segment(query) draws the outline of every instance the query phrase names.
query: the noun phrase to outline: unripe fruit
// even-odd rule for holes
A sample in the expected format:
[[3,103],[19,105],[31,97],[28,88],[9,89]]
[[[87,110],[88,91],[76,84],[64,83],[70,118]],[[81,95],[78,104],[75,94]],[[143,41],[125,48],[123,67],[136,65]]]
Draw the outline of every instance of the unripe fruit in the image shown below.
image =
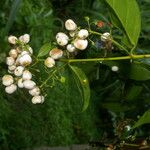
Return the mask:
[[115,72],[117,72],[119,70],[118,66],[112,66],[111,70]]
[[23,83],[23,79],[22,78],[18,80],[17,84],[19,88],[23,88],[24,87]]
[[11,49],[9,53],[10,57],[16,58],[18,55],[18,53],[16,49]]
[[9,36],[8,38],[8,42],[12,44],[16,44],[17,38],[14,36]]
[[5,75],[2,77],[2,81],[3,85],[8,86],[12,84],[13,84],[14,80],[12,76],[10,75]]
[[31,64],[32,63],[32,59],[30,55],[29,54],[25,54],[19,58],[19,63],[24,66],[27,66]]
[[23,66],[19,66],[15,69],[14,74],[17,76],[21,76],[23,73],[24,67]]
[[54,59],[58,59],[62,57],[63,55],[63,51],[59,49],[55,48],[53,49],[49,52],[49,55]]
[[32,103],[35,104],[43,103],[44,101],[44,97],[42,96],[34,96],[32,99]]
[[58,45],[63,46],[67,45],[68,41],[67,39],[63,38],[58,38],[57,41]]
[[40,90],[39,87],[35,86],[37,87],[35,87],[31,90],[29,90],[29,94],[33,96],[38,96],[40,94]]
[[15,61],[16,60],[12,57],[7,57],[6,60],[6,64],[9,65],[13,65]]
[[84,39],[88,37],[89,35],[88,31],[85,29],[81,29],[78,33],[78,37],[82,39]]
[[69,19],[65,22],[65,28],[70,31],[76,30],[77,26],[73,20]]
[[76,39],[73,44],[74,44],[75,47],[80,50],[85,50],[86,49],[88,45],[88,41],[86,39],[84,40],[80,39]]
[[30,71],[26,70],[24,71],[23,72],[22,79],[25,80],[30,80],[32,77],[32,75]]
[[30,80],[25,80],[23,83],[23,84],[25,88],[30,90],[34,88],[36,85],[36,83],[34,81]]
[[12,66],[8,66],[9,71],[13,71],[17,68],[16,67],[15,65],[10,65]]
[[101,35],[101,41],[105,42],[106,41],[110,39],[110,33],[107,32]]
[[47,66],[49,68],[53,67],[55,64],[55,60],[53,58],[49,57],[44,61],[45,66]]
[[30,41],[30,35],[29,34],[25,34],[19,37],[19,39],[20,41],[26,44],[27,43]]
[[63,39],[69,40],[69,38],[65,33],[61,32],[60,32],[56,34],[56,40],[60,38],[65,38]]
[[67,47],[68,52],[74,52],[76,49],[73,44],[68,44]]
[[5,90],[6,93],[10,94],[14,93],[17,89],[17,86],[15,84],[11,84],[11,85],[6,87]]

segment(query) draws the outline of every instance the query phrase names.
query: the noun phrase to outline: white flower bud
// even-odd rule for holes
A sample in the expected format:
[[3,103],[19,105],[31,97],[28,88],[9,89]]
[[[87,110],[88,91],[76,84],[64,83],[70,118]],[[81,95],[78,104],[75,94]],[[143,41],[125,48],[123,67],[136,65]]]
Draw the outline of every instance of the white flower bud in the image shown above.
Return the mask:
[[13,65],[15,61],[16,60],[12,57],[7,57],[6,60],[6,64],[9,65]]
[[69,33],[70,37],[74,37],[76,34],[76,32],[74,31],[70,31]]
[[110,33],[106,32],[107,33],[103,33],[101,36],[101,41],[105,42],[106,41],[110,39]]
[[76,49],[73,44],[68,44],[67,47],[68,52],[74,52]]
[[63,51],[59,49],[55,48],[53,49],[49,52],[49,55],[54,59],[58,59],[62,57],[63,55]]
[[63,38],[58,38],[57,41],[58,45],[63,46],[67,45],[68,41],[67,39]]
[[14,74],[17,76],[21,76],[23,73],[24,67],[23,66],[19,66],[14,70]]
[[17,89],[17,86],[15,84],[11,84],[11,85],[6,87],[5,90],[6,93],[10,94],[14,93]]
[[22,79],[25,80],[30,80],[32,77],[32,75],[30,71],[26,70],[24,71],[23,72]]
[[47,66],[49,68],[53,67],[55,64],[55,60],[53,58],[49,57],[44,61],[45,66]]
[[24,87],[23,83],[23,79],[22,78],[18,80],[17,83],[17,84],[19,88],[23,88]]
[[32,103],[35,104],[43,103],[44,101],[44,97],[42,96],[34,96],[32,99]]
[[119,70],[118,66],[112,66],[111,70],[115,72],[117,72]]
[[28,51],[31,53],[29,54],[33,54],[33,50],[30,46],[28,49]]
[[27,43],[30,41],[30,35],[29,34],[25,34],[19,37],[19,39],[20,41],[26,44]]
[[16,49],[11,49],[9,53],[10,57],[16,58],[18,55],[18,53]]
[[38,96],[40,94],[40,90],[39,87],[35,86],[37,87],[35,87],[31,90],[29,90],[29,94],[33,96]]
[[25,80],[23,83],[23,84],[25,88],[30,90],[34,88],[36,85],[36,83],[34,81],[30,80]]
[[19,63],[24,66],[30,65],[32,63],[32,59],[30,55],[29,54],[25,54],[19,58]]
[[74,44],[75,47],[80,50],[85,50],[86,49],[88,45],[88,41],[86,39],[84,40],[80,39],[76,39],[73,44]]
[[78,33],[78,37],[82,39],[84,39],[88,37],[89,35],[88,31],[85,29],[81,29]]
[[65,28],[70,31],[76,30],[77,26],[73,20],[69,19],[65,22]]
[[12,44],[16,44],[17,38],[16,37],[11,35],[11,36],[8,37],[8,42]]
[[13,84],[14,80],[12,76],[10,75],[4,75],[2,78],[2,84],[6,86],[8,86],[12,84]]
[[8,68],[10,71],[14,71],[16,68],[16,66],[14,65],[10,65],[12,66],[8,66]]
[[65,33],[61,32],[60,32],[56,34],[56,40],[59,38],[63,38],[67,40],[69,40],[69,38]]

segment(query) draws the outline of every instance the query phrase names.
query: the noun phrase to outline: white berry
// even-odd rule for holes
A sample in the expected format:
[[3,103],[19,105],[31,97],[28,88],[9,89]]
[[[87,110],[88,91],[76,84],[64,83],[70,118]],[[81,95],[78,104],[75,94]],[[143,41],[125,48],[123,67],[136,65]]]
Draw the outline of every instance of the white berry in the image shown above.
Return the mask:
[[44,97],[42,96],[34,96],[32,99],[32,103],[35,104],[43,103],[44,101]]
[[25,80],[23,83],[23,84],[25,88],[30,90],[34,88],[36,85],[36,83],[34,81],[30,80]]
[[69,38],[65,33],[61,32],[60,32],[56,34],[56,40],[59,38],[63,38],[67,40],[69,40]]
[[117,66],[112,66],[111,70],[115,72],[117,72],[119,69],[119,67]]
[[11,49],[9,53],[9,56],[15,58],[18,56],[18,53],[16,49]]
[[14,71],[16,68],[16,66],[14,65],[10,65],[12,66],[8,66],[8,68],[10,71]]
[[20,41],[26,44],[30,41],[30,35],[29,34],[25,34],[19,37],[19,39]]
[[55,60],[53,58],[49,57],[44,61],[45,66],[47,66],[49,68],[53,67],[55,64]]
[[11,85],[14,81],[13,77],[10,75],[5,75],[2,77],[2,81],[3,85],[7,86]]
[[88,37],[89,35],[88,31],[85,29],[81,29],[78,33],[78,37],[82,39],[84,39]]
[[86,40],[80,39],[76,39],[73,44],[74,44],[75,47],[80,50],[85,50],[86,49],[88,45],[88,41],[85,39]]
[[38,96],[40,94],[40,90],[39,87],[35,86],[37,87],[32,88],[34,89],[29,90],[29,94],[33,96]]
[[14,74],[17,76],[21,76],[23,73],[24,67],[23,66],[19,66],[14,70]]
[[110,33],[106,32],[107,33],[103,33],[101,36],[101,41],[105,42],[106,41],[110,39]]
[[77,26],[73,20],[69,19],[65,22],[65,28],[70,31],[76,30]]
[[26,70],[23,72],[22,79],[25,80],[30,80],[32,77],[32,75],[30,71]]
[[5,90],[6,93],[10,94],[14,93],[17,89],[17,86],[15,84],[11,84],[11,85],[6,87]]
[[74,52],[76,49],[73,44],[68,44],[67,47],[68,52]]
[[6,64],[9,65],[13,65],[15,61],[16,60],[12,57],[7,57],[6,60]]
[[19,88],[23,88],[24,87],[23,83],[23,79],[22,78],[18,80],[17,83],[17,84]]
[[30,65],[32,63],[32,59],[30,55],[28,54],[24,54],[24,55],[20,57],[19,62],[21,65],[26,66]]
[[11,35],[11,36],[8,37],[8,42],[12,44],[16,44],[17,38],[16,37]]
[[63,55],[63,51],[59,49],[55,48],[53,49],[49,52],[49,55],[54,59],[58,59],[62,57]]

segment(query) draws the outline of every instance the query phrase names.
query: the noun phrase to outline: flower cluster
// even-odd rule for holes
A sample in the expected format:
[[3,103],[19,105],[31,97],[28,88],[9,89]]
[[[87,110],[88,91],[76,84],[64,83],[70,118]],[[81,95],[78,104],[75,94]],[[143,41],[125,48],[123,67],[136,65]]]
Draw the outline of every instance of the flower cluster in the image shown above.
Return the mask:
[[[87,48],[88,44],[88,40],[86,39],[89,35],[89,34],[88,30],[84,29],[79,29],[74,21],[70,19],[68,19],[65,23],[65,29],[69,31],[69,35],[66,34],[62,32],[57,33],[56,35],[56,39],[57,43],[61,48],[66,50],[70,53],[75,52],[77,50],[85,50]],[[53,67],[55,64],[55,60],[61,58],[63,55],[63,51],[61,49],[55,48],[49,52],[49,56],[45,61],[45,65],[49,68]]]
[[28,34],[24,34],[18,38],[14,36],[10,36],[8,37],[8,41],[9,43],[14,45],[14,48],[9,51],[9,55],[6,59],[6,63],[8,66],[8,72],[9,74],[3,76],[2,81],[3,85],[6,86],[5,89],[6,93],[10,94],[14,93],[17,89],[17,87],[20,88],[24,88],[29,90],[29,94],[33,96],[32,101],[32,103],[36,104],[37,103],[43,103],[44,101],[44,97],[41,95],[40,94],[41,92],[39,88],[36,84],[32,79],[32,74],[28,69],[27,67],[32,63],[32,57],[33,52],[32,48],[28,45],[26,44],[30,41],[30,37]]

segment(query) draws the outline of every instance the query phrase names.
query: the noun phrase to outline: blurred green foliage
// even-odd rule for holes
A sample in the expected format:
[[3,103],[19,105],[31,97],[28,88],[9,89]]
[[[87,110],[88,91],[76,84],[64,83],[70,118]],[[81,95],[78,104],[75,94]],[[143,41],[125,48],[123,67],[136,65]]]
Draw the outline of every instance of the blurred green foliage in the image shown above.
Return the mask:
[[[130,118],[137,121],[137,115],[142,115],[150,106],[150,85],[148,80],[142,82],[131,78],[126,73],[130,65],[129,61],[121,62],[123,61],[111,62],[102,64],[99,63],[79,64],[81,68],[85,71],[90,80],[91,90],[91,98],[90,105],[87,111],[81,113],[81,102],[78,91],[74,90],[76,85],[70,72],[69,69],[65,72],[66,81],[62,84],[58,83],[54,88],[48,88],[48,95],[44,104],[42,105],[33,105],[30,101],[31,98],[26,91],[20,91],[18,90],[16,94],[12,96],[5,94],[4,87],[0,84],[0,149],[4,150],[11,149],[13,150],[36,147],[45,145],[49,146],[62,145],[67,145],[75,143],[86,143],[91,140],[99,140],[106,132],[110,138],[114,136],[114,128],[118,120],[122,120],[126,118]],[[1,68],[0,78],[6,73],[7,67],[5,64],[5,57],[10,48],[7,42],[7,36],[12,34],[18,36],[28,32],[31,36],[31,45],[36,55],[40,48],[44,43],[52,41],[55,37],[55,33],[64,29],[63,21],[69,18],[71,18],[84,27],[84,16],[88,16],[95,21],[101,20],[108,23],[110,20],[108,10],[103,0],[50,0],[31,0],[1,0],[0,3],[1,8],[0,11],[0,70]],[[149,19],[150,4],[149,0],[138,0],[141,11],[142,19],[142,31],[139,40],[137,51],[139,53],[149,53],[150,31],[150,17]],[[138,132],[139,136],[146,136],[150,134],[149,126],[146,125],[141,127]],[[92,52],[88,51],[83,54],[81,54],[77,57],[93,57],[97,55],[97,51]],[[119,70],[119,73],[112,72],[110,69],[114,65],[118,66],[123,70]],[[145,66],[149,69],[150,60],[145,61],[149,65]],[[40,74],[37,74],[37,81]]]

